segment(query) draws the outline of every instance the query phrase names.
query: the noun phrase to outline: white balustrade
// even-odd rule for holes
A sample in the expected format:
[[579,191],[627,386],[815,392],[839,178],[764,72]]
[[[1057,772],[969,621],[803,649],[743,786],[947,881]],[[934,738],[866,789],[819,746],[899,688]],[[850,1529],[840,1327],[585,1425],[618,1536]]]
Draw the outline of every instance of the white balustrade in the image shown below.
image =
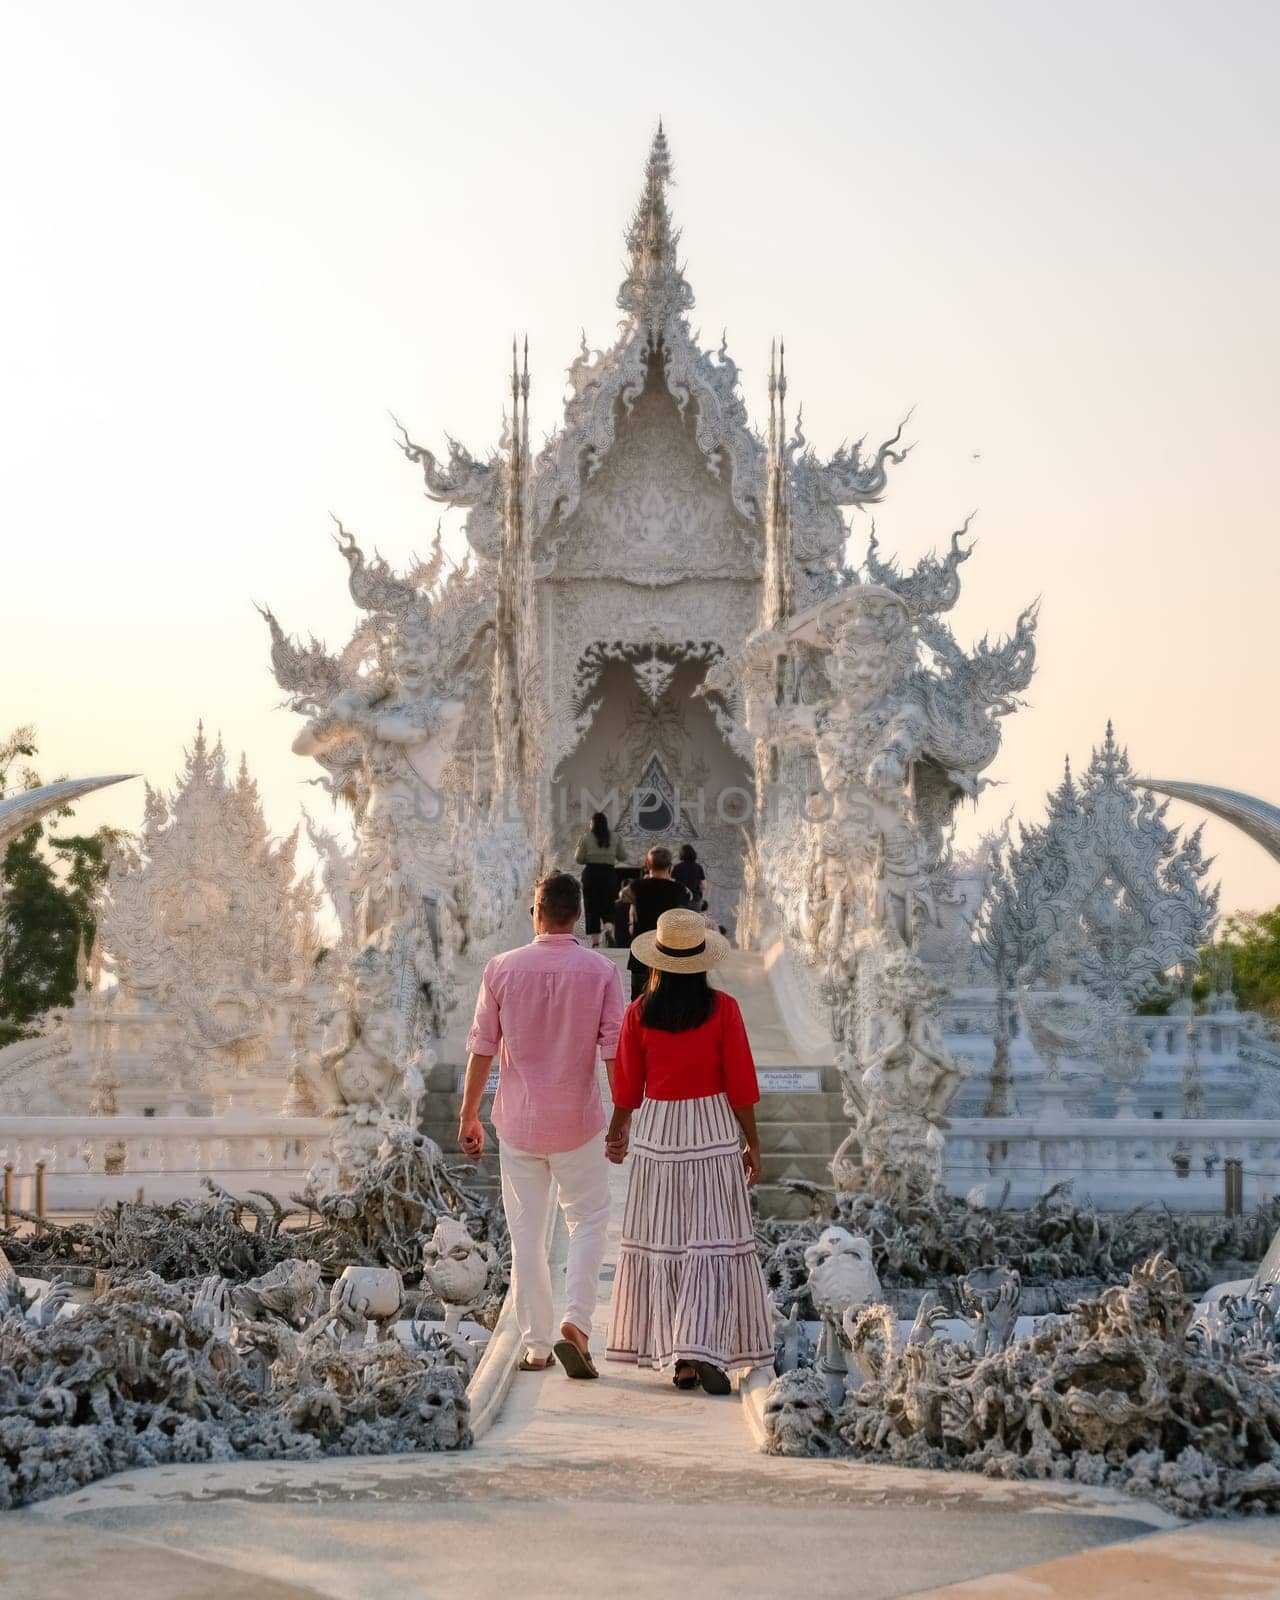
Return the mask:
[[304,1174],[326,1151],[333,1124],[322,1118],[293,1118],[244,1113],[222,1117],[28,1116],[0,1117],[0,1167],[12,1166],[14,1206],[34,1212],[36,1165],[44,1163],[46,1212],[91,1211],[104,1202],[135,1198],[140,1188],[147,1199],[160,1202],[201,1193],[205,1177],[241,1196],[257,1188],[284,1200],[300,1187]]
[[1221,1212],[1224,1199],[1224,1167],[1229,1160],[1242,1163],[1244,1207],[1248,1210],[1280,1193],[1280,1122],[1245,1119],[1059,1118],[957,1118],[945,1138],[945,1185],[950,1193],[962,1195],[979,1185],[995,1200],[1008,1181],[1010,1205],[1027,1205],[1051,1185],[1071,1179],[1077,1200],[1091,1199],[1100,1210],[1124,1209],[1146,1202],[1166,1204],[1176,1211]]

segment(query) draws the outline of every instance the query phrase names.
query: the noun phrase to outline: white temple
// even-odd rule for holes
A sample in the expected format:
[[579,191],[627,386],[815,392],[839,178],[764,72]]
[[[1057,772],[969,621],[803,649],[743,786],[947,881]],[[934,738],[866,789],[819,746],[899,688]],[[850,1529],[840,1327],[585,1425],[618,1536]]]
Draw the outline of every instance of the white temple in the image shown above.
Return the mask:
[[74,1005],[50,1017],[42,1036],[0,1049],[0,1099],[5,1110],[35,1114],[90,1113],[154,1117],[200,1115],[237,1110],[279,1111],[293,1054],[306,1039],[325,991],[315,966],[324,945],[317,920],[322,898],[310,878],[296,873],[297,832],[281,842],[270,838],[254,783],[243,760],[234,779],[228,776],[222,744],[210,745],[199,727],[177,785],[170,796],[147,786],[143,827],[137,845],[115,854],[94,950],[87,952]]
[[[316,1127],[327,1128],[332,1172],[350,1176],[404,1118],[446,1133],[476,980],[486,956],[528,937],[527,892],[536,871],[568,862],[592,810],[607,810],[637,865],[650,845],[693,843],[709,874],[713,915],[737,945],[723,978],[743,1000],[766,1074],[767,1203],[785,1203],[788,1177],[904,1197],[940,1180],[957,1189],[1015,1169],[1025,1195],[1092,1163],[1104,1202],[1204,1167],[1204,1183],[1180,1198],[1198,1206],[1245,1119],[1275,1110],[1276,1050],[1222,988],[1207,1015],[1179,1000],[1167,1018],[1137,1014],[1163,973],[1193,963],[1214,919],[1197,838],[1180,842],[1136,784],[1110,733],[1082,782],[1057,791],[1046,824],[960,860],[950,846],[957,804],[982,792],[1035,664],[1035,607],[1001,640],[963,647],[945,620],[960,594],[968,525],[907,572],[869,543],[852,566],[847,512],[879,502],[906,451],[896,434],[864,457],[860,443],[821,460],[788,418],[785,355],[773,354],[764,432],[750,426],[731,357],[699,345],[669,206],[670,152],[659,127],[630,227],[616,341],[571,362],[563,422],[536,452],[529,441],[529,354],[514,350],[504,430],[495,448],[475,455],[453,439],[438,455],[401,430],[400,446],[434,500],[464,512],[468,560],[450,571],[441,544],[400,574],[339,525],[338,546],[357,619],[348,643],[333,651],[267,612],[273,670],[297,718],[292,745],[353,820],[355,852],[309,821],[342,935],[318,971],[312,886],[293,882],[293,842],[270,844],[247,776],[230,784],[200,738],[172,805],[149,796],[142,868],[116,868],[102,939],[118,984],[105,992],[95,982],[43,1038],[0,1053],[0,1110],[226,1114],[252,1107],[276,1119],[262,1139],[292,1139],[285,1163],[314,1158]],[[1157,1122],[1167,1124],[1169,1151],[1142,1142]]]
[[364,618],[341,653],[295,641],[269,612],[275,674],[305,722],[293,749],[320,762],[333,795],[351,805],[360,842],[348,872],[349,930],[331,1039],[308,1070],[343,1124],[339,1162],[356,1162],[383,1114],[400,1110],[400,1077],[429,1070],[459,1048],[449,1020],[488,949],[527,936],[520,900],[533,866],[567,861],[592,809],[610,811],[636,863],[650,844],[694,842],[709,872],[716,915],[759,962],[742,979],[763,989],[766,953],[791,998],[792,1058],[836,1066],[851,1129],[836,1162],[841,1182],[913,1189],[940,1176],[944,1111],[962,1076],[937,1031],[941,986],[915,948],[932,920],[956,802],[978,792],[1034,661],[1034,614],[1025,612],[1008,642],[963,650],[942,619],[959,595],[963,529],[945,555],[903,574],[871,545],[862,571],[848,569],[845,509],[878,501],[901,451],[894,436],[865,461],[857,445],[823,462],[786,422],[787,384],[781,350],[771,370],[768,433],[750,429],[731,358],[698,346],[667,201],[670,156],[659,128],[628,234],[629,269],[617,296],[623,319],[616,343],[573,361],[563,424],[535,456],[529,444],[527,358],[512,367],[510,411],[499,447],[480,457],[453,441],[444,460],[403,433],[402,446],[434,499],[465,510],[471,562],[445,579],[440,551],[401,577],[340,532],[352,598]]
[[[1272,1117],[1280,1106],[1280,1048],[1266,1037],[1261,1018],[1237,1009],[1229,969],[1208,972],[1212,990],[1206,1011],[1196,1012],[1188,993],[1215,924],[1218,894],[1205,883],[1210,863],[1202,857],[1199,829],[1183,840],[1136,778],[1110,724],[1079,783],[1069,769],[1049,799],[1045,823],[1021,827],[1019,843],[994,852],[981,887],[972,924],[978,939],[964,951],[945,1016],[949,1044],[972,1063],[954,1110],[960,1115],[1066,1112],[1076,1116],[1175,1118]],[[1149,1001],[1173,996],[1167,1014],[1152,1014]]]

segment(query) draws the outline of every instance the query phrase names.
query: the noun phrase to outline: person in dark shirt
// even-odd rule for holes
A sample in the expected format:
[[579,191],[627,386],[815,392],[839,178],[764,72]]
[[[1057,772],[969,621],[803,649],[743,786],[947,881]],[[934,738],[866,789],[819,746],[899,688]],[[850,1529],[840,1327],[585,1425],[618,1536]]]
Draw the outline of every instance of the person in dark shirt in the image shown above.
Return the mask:
[[[632,938],[654,931],[663,912],[689,906],[691,897],[686,887],[672,877],[672,853],[664,847],[655,847],[649,850],[645,860],[646,874],[629,886],[633,910]],[[648,982],[650,969],[631,954],[627,960],[631,978],[632,999],[638,999]]]
[[672,876],[688,890],[694,909],[703,911],[707,910],[706,889],[706,875],[703,865],[698,861],[696,850],[692,844],[686,843],[680,847],[679,859],[672,871]]

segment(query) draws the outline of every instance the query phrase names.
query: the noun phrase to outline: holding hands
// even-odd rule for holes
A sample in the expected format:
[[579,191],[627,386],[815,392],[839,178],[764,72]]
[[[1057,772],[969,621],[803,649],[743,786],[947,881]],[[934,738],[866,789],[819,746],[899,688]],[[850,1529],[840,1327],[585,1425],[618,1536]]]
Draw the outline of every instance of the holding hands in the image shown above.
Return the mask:
[[615,1106],[613,1117],[606,1132],[605,1143],[606,1158],[613,1164],[621,1164],[625,1159],[629,1150],[629,1136],[631,1113]]

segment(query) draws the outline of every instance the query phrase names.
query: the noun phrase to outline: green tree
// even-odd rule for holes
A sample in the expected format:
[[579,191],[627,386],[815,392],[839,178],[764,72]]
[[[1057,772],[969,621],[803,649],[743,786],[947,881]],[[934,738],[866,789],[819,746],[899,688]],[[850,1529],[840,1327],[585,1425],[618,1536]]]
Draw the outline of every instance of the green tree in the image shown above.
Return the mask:
[[81,924],[73,895],[59,883],[57,874],[42,848],[44,829],[39,823],[8,845],[0,871],[0,891],[3,895],[3,911],[0,915],[0,1044],[25,1036],[36,1017],[51,1007],[70,1004],[75,994],[77,958],[81,940]]
[[1270,910],[1236,914],[1226,919],[1218,945],[1230,955],[1235,992],[1242,1008],[1256,1011],[1274,1021],[1280,1021],[1280,905]]
[[[0,859],[0,1046],[27,1035],[38,1017],[49,1008],[70,1004],[74,998],[79,950],[92,946],[100,897],[107,878],[106,849],[118,831],[104,828],[91,835],[49,836],[40,822],[11,842]],[[0,797],[8,786],[27,788],[39,785],[38,775],[29,767],[22,768],[19,783],[10,784],[15,764],[37,754],[34,729],[23,726],[0,742]],[[69,806],[59,814],[70,817]]]

